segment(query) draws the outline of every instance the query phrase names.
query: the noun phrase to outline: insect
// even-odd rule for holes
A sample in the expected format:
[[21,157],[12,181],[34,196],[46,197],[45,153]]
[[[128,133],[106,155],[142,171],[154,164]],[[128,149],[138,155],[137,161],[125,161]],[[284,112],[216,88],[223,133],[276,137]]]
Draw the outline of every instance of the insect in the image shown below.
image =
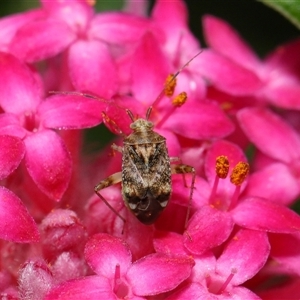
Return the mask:
[[[122,171],[114,174],[99,182],[95,187],[95,192],[105,203],[109,208],[125,222],[125,220],[108,202],[100,193],[102,189],[121,182],[123,199],[127,207],[136,217],[141,222],[147,225],[153,224],[157,219],[168,204],[172,190],[171,174],[192,174],[192,181],[190,189],[188,212],[186,218],[186,224],[189,216],[189,209],[192,199],[195,180],[195,170],[192,166],[181,164],[179,158],[169,156],[165,138],[153,130],[154,125],[149,120],[153,106],[149,106],[145,118],[141,118],[135,119],[133,113],[127,109],[126,111],[132,122],[130,126],[132,133],[125,137],[123,141],[123,147],[112,144],[112,149],[122,154]],[[202,52],[199,52],[182,67],[168,82],[160,94],[157,99],[168,89],[173,85],[175,79],[180,72],[185,67],[197,56]],[[171,164],[175,162],[179,162],[179,164]]]

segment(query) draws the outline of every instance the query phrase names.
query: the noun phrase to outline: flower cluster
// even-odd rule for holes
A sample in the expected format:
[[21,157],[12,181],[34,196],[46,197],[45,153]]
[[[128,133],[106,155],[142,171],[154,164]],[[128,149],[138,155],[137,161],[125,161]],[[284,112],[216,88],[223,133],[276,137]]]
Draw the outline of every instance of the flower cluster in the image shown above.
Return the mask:
[[[97,13],[91,0],[40,0],[40,8],[0,19],[0,176],[1,180],[0,195],[0,291],[1,299],[47,300],[64,299],[271,299],[279,298],[300,299],[300,216],[290,208],[300,196],[300,40],[296,40],[281,46],[262,60],[254,52],[228,23],[208,14],[203,20],[203,29],[208,47],[203,49],[188,28],[188,15],[184,0],[165,1],[157,0],[149,16],[145,1],[127,1],[125,11]],[[167,206],[154,224],[144,226],[124,204],[120,184],[112,185],[99,191],[104,200],[94,193],[94,186],[114,173],[107,184],[120,182],[121,154],[108,147],[95,154],[86,155],[83,130],[102,123],[113,132],[124,136],[131,132],[128,109],[133,117],[145,118],[148,107],[152,107],[150,118],[156,132],[165,137],[172,164],[183,163],[195,168],[196,174],[172,175],[172,194]],[[122,151],[122,138],[117,136],[113,149]]]

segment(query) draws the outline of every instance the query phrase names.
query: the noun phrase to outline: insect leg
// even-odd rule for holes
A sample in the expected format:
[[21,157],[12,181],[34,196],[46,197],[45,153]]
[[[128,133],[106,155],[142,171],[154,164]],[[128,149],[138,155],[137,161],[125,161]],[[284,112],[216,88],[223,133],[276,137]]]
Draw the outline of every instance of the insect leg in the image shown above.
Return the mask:
[[101,190],[105,188],[118,183],[122,181],[122,175],[121,171],[110,176],[103,180],[95,186],[95,192],[104,203],[120,218],[125,222],[124,216],[123,218],[109,203],[100,193],[100,189]]
[[[172,163],[177,162],[180,164],[178,165],[182,165],[182,161],[180,157],[170,157],[170,162]],[[186,180],[185,173],[181,173],[183,178],[184,186],[187,187],[188,187],[187,184]],[[191,172],[186,172],[189,173]]]
[[123,153],[123,147],[119,146],[115,145],[117,144],[112,144],[111,147],[112,149],[121,153]]
[[190,212],[190,208],[192,201],[193,193],[195,182],[195,175],[196,177],[195,169],[192,167],[188,165],[180,164],[176,164],[178,165],[171,165],[171,174],[192,174],[192,182],[190,188],[190,193],[189,197],[188,208],[185,223],[185,228],[187,228],[187,224],[189,217]]

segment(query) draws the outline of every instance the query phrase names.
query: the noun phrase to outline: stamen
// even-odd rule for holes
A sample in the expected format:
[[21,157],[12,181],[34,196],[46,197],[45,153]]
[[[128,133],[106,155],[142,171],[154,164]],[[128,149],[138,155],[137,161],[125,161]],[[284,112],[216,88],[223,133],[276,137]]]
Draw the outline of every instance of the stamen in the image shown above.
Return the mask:
[[231,271],[231,273],[228,277],[224,283],[221,287],[216,294],[221,294],[226,288],[232,279],[233,277],[237,272],[237,271],[234,267]]
[[227,177],[229,170],[229,161],[227,156],[221,155],[216,158],[216,173],[219,178],[225,179]]
[[115,268],[114,286],[114,293],[118,294],[117,293],[121,283],[120,266],[118,263]]
[[183,92],[181,93],[175,97],[172,101],[173,106],[169,110],[159,122],[157,122],[156,127],[160,127],[174,112],[176,109],[176,108],[180,107],[185,103],[187,99],[187,95],[186,92]]
[[173,96],[175,88],[177,83],[176,79],[173,74],[169,74],[165,82],[165,87],[164,91],[165,95],[169,97]]
[[186,101],[187,100],[187,96],[186,92],[182,92],[176,96],[172,101],[173,106],[177,107],[181,107]]
[[120,266],[121,265],[117,264],[115,269],[114,286],[113,291],[119,300],[120,299],[128,299],[128,293],[129,291],[128,286],[125,281],[122,280],[120,270]]
[[245,162],[239,162],[234,168],[231,174],[230,179],[231,183],[232,183],[237,186],[240,186],[244,181],[249,172],[249,164]]
[[241,185],[244,181],[249,172],[249,164],[245,162],[239,162],[234,168],[231,174],[230,179],[231,183],[233,183],[236,187],[236,188],[232,197],[229,209],[233,209],[235,206],[238,200],[240,193]]
[[214,205],[213,201],[216,195],[217,187],[218,187],[219,179],[224,179],[227,177],[229,168],[229,161],[227,157],[228,156],[221,155],[223,156],[218,156],[216,159],[216,164],[215,171],[216,169],[216,174],[214,182],[209,199],[209,203],[214,206],[213,203]]

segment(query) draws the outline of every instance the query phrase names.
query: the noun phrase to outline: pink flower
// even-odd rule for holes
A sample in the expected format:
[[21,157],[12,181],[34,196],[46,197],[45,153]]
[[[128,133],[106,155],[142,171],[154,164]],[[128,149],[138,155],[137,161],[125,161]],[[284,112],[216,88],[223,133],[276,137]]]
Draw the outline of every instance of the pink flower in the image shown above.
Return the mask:
[[[50,291],[45,299],[97,299],[101,298],[110,299],[121,299],[125,298],[132,299],[144,299],[143,296],[149,296],[163,293],[173,289],[189,277],[194,263],[192,259],[186,256],[182,257],[174,257],[161,254],[152,254],[144,257],[132,263],[131,254],[126,243],[122,239],[116,238],[107,234],[96,234],[86,243],[85,256],[88,263],[92,269],[97,275],[90,276],[72,281],[67,282]],[[85,293],[88,289],[89,293]]]
[[117,86],[118,82],[117,77],[116,66],[110,45],[123,48],[138,40],[149,27],[149,21],[144,18],[132,15],[119,13],[104,13],[95,15],[92,7],[86,1],[69,1],[65,2],[57,1],[41,1],[43,6],[46,17],[42,19],[35,20],[26,24],[18,30],[11,44],[10,51],[21,59],[29,62],[33,62],[52,57],[68,49],[66,59],[61,65],[68,65],[68,74],[74,87],[78,90],[90,91],[102,97],[109,98],[117,92]]
[[[175,299],[230,299],[236,297],[243,299],[259,299],[255,294],[248,289],[242,286],[244,282],[255,276],[264,265],[268,257],[270,251],[270,247],[266,233],[243,229],[238,229],[225,244],[225,247],[217,258],[211,252],[207,252],[200,256],[194,256],[195,264],[189,284],[185,284],[183,287],[167,298],[168,300]],[[168,249],[173,253],[181,253],[182,250],[177,250],[177,244],[179,237],[173,236],[166,237],[162,236],[159,240],[155,240],[156,249],[164,252]]]
[[193,253],[201,254],[210,249],[220,245],[226,241],[231,233],[234,223],[244,228],[268,232],[289,233],[297,232],[300,227],[300,218],[296,213],[282,205],[278,204],[273,201],[256,196],[249,195],[243,192],[246,186],[245,181],[235,185],[227,178],[223,180],[216,178],[215,171],[215,163],[216,157],[223,155],[227,156],[229,160],[229,166],[234,166],[240,161],[246,160],[241,150],[235,145],[225,141],[218,141],[212,146],[206,157],[206,175],[211,188],[210,194],[207,195],[207,190],[203,190],[207,198],[207,203],[203,205],[202,202],[190,220],[188,224],[187,232],[184,243],[185,247]]
[[42,97],[42,91],[43,87],[39,77],[36,73],[32,73],[29,68],[10,54],[0,53],[0,77],[2,84],[0,91],[0,103],[2,108],[5,112],[0,115],[1,124],[0,133],[12,135],[23,139],[26,147],[25,158],[26,167],[30,175],[41,191],[54,200],[60,200],[67,188],[70,180],[72,164],[69,152],[67,150],[62,139],[50,128],[57,129],[75,129],[93,126],[101,122],[101,118],[100,113],[104,103],[91,99],[72,96],[64,97],[60,95],[51,97],[43,102]]
[[[211,49],[207,57],[210,68],[204,66],[204,72],[217,88],[231,95],[250,95],[254,97],[257,102],[264,103],[268,102],[271,104],[284,108],[299,109],[300,105],[299,71],[296,69],[299,64],[299,58],[300,42],[297,40],[280,47],[268,56],[265,60],[261,61],[247,44],[229,24],[213,16],[206,16],[203,21],[206,40]],[[227,76],[223,78],[224,68],[227,72]],[[232,85],[232,80],[236,80],[236,84]]]
[[[259,159],[259,154],[256,164],[259,171],[250,179],[248,190],[250,194],[257,196],[273,196],[269,198],[279,203],[290,204],[300,193],[299,187],[300,177],[299,178],[300,166],[299,162],[300,154],[300,141],[299,134],[284,120],[274,113],[269,110],[260,108],[245,108],[238,113],[237,117],[240,123],[241,127],[245,134],[249,139],[268,159]],[[274,187],[273,182],[277,182]]]
[[[245,299],[297,297],[297,286],[299,282],[300,216],[286,206],[296,201],[299,194],[299,113],[294,110],[299,108],[299,41],[292,42],[279,48],[262,61],[228,24],[212,16],[204,17],[204,30],[209,48],[200,50],[200,44],[189,29],[187,7],[183,0],[157,0],[148,17],[146,11],[147,1],[128,1],[123,12],[94,13],[93,0],[41,0],[41,8],[0,20],[0,80],[0,183],[0,298],[33,300],[48,299]],[[142,224],[126,207],[118,184],[101,190],[103,196],[119,215],[115,214],[94,192],[94,186],[101,180],[121,170],[122,153],[114,153],[109,146],[92,153],[93,145],[85,143],[85,128],[96,126],[102,121],[114,133],[126,135],[132,131],[129,126],[134,118],[145,118],[148,107],[152,107],[150,118],[156,131],[165,137],[170,158],[195,167],[196,173],[192,200],[190,196],[191,174],[172,174],[172,194],[167,206],[157,221],[151,226]],[[48,90],[74,90],[93,94],[84,97],[77,92],[47,96]],[[176,73],[176,86],[164,88],[169,73]],[[105,127],[96,136],[103,146]],[[283,277],[282,285],[275,288],[272,283]],[[133,117],[129,119],[126,109],[132,111]],[[121,139],[114,143],[121,147]],[[281,109],[270,110],[271,105]]]

